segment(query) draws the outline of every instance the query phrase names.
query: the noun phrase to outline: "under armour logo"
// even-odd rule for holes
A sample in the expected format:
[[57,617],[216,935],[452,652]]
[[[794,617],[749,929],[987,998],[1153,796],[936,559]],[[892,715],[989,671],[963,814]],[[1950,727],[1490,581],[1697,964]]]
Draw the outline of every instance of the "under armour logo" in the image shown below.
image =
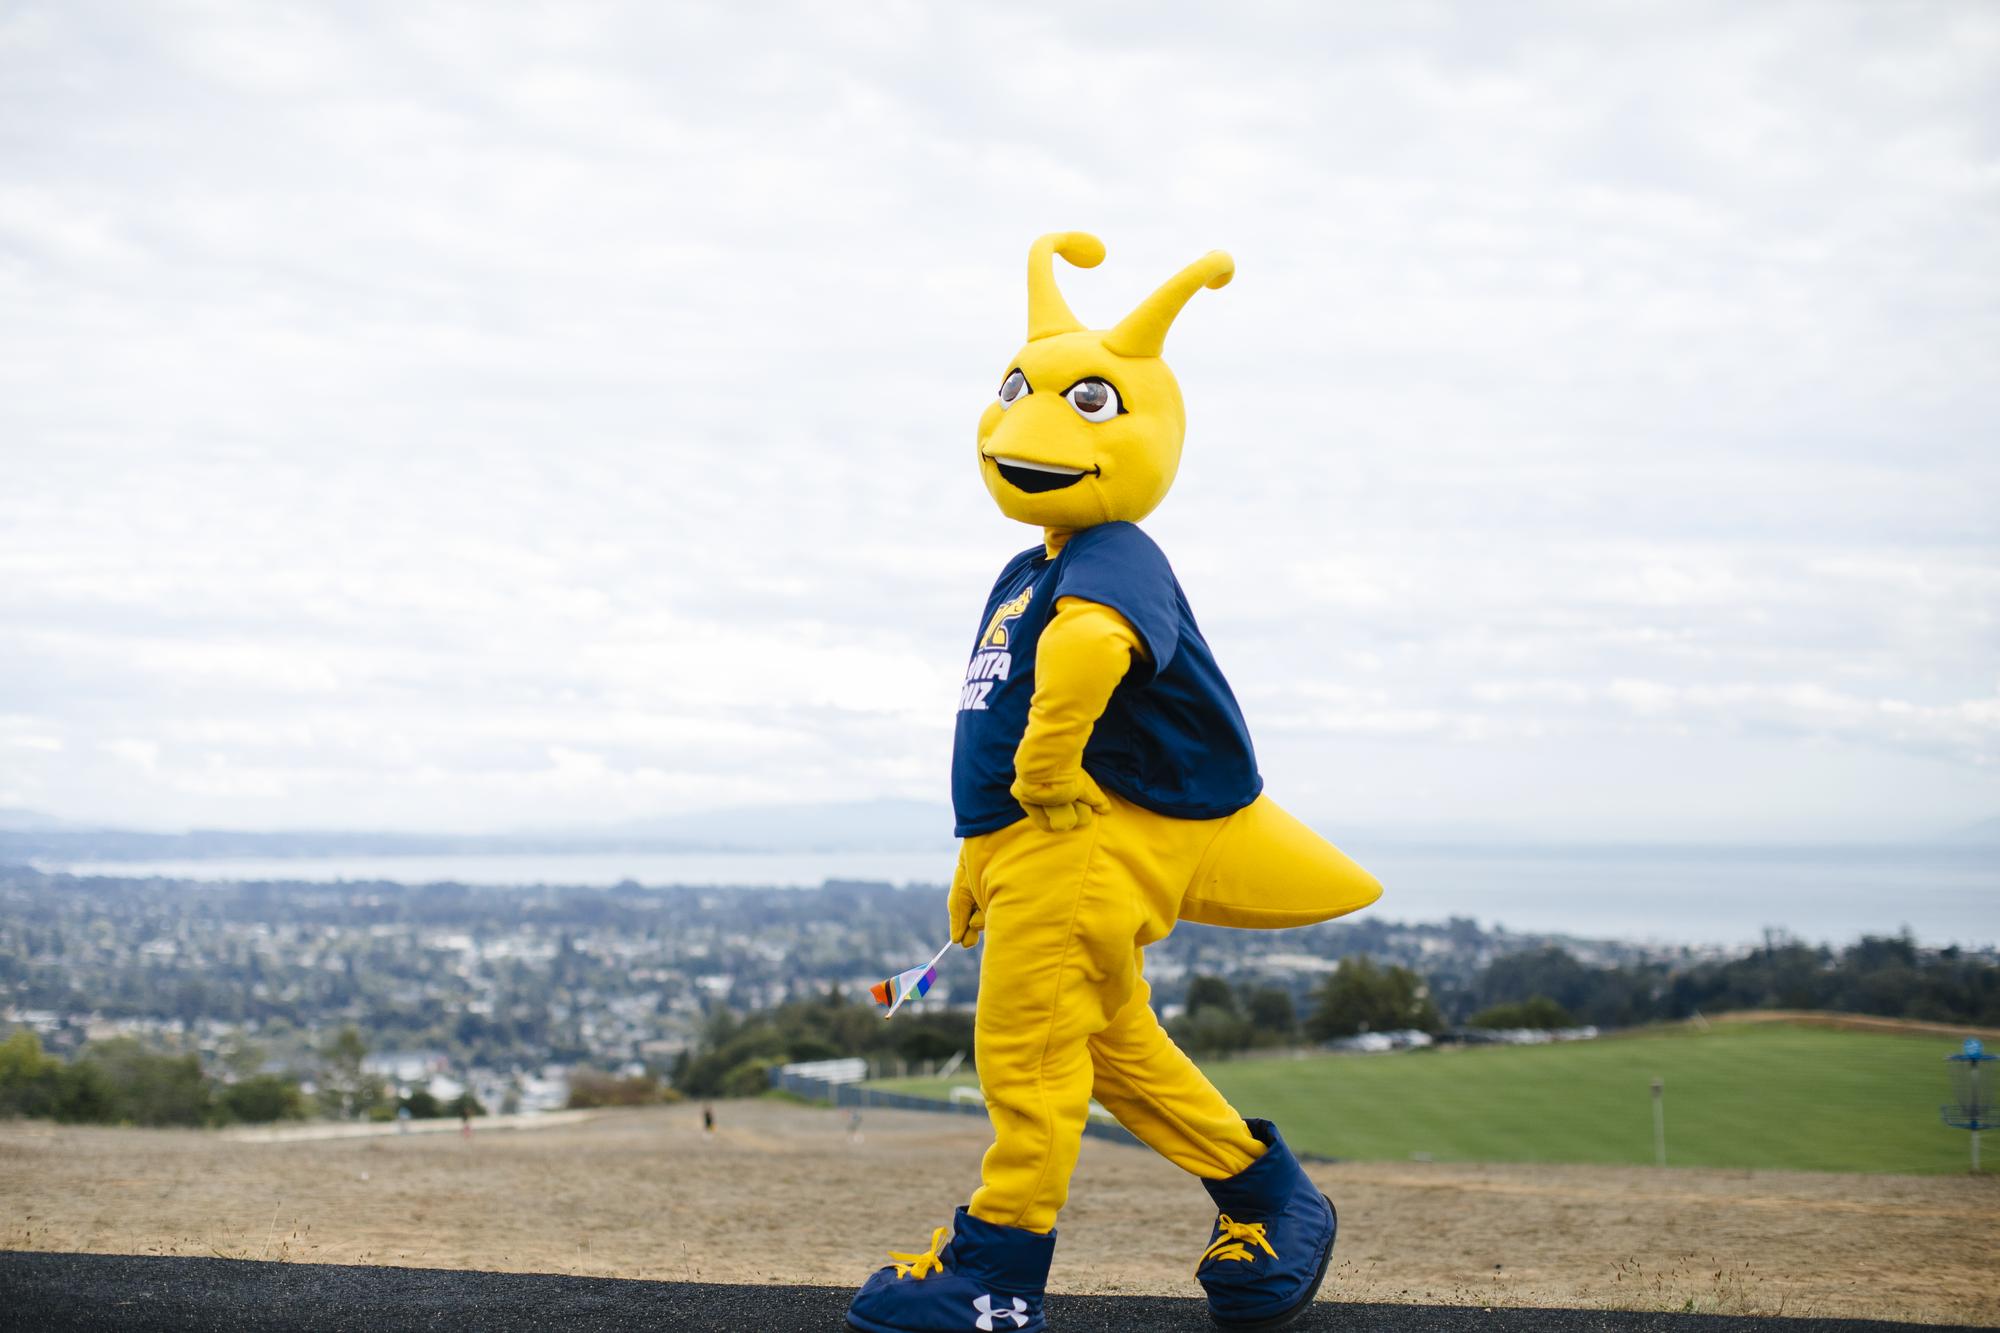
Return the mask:
[[998,1319],[1012,1320],[1011,1327],[1018,1329],[1029,1324],[1027,1303],[1019,1297],[1012,1298],[1012,1309],[996,1308],[992,1294],[979,1296],[973,1305],[978,1314],[976,1326],[983,1333],[991,1333],[1001,1326],[994,1322]]

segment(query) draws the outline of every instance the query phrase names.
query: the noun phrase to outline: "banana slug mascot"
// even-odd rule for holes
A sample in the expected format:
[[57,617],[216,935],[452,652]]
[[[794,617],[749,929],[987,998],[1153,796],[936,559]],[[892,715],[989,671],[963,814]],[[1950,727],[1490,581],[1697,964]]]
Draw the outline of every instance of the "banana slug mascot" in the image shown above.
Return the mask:
[[925,1251],[892,1257],[854,1296],[847,1321],[867,1333],[1044,1329],[1043,1297],[1061,1211],[1093,1096],[1138,1138],[1202,1181],[1219,1213],[1197,1269],[1215,1324],[1230,1330],[1278,1329],[1303,1313],[1327,1272],[1336,1215],[1268,1121],[1243,1119],[1167,1035],[1150,1005],[1142,952],[1181,921],[1270,930],[1322,921],[1368,906],[1382,891],[1372,876],[1264,795],[1246,724],[1163,553],[1136,524],[1159,505],[1175,478],[1186,424],[1180,391],[1161,354],[1167,329],[1194,292],[1229,282],[1234,261],[1216,250],[1179,272],[1109,331],[1085,330],[1055,286],[1053,256],[1088,269],[1106,253],[1095,236],[1073,232],[1043,236],[1030,248],[1028,334],[978,424],[978,466],[987,489],[1006,516],[1042,528],[1043,541],[1006,564],[982,611],[959,704],[952,783],[961,853],[949,899],[952,938],[968,948],[985,939],[976,1027],[977,1066],[996,1140],[983,1158],[981,1186]]

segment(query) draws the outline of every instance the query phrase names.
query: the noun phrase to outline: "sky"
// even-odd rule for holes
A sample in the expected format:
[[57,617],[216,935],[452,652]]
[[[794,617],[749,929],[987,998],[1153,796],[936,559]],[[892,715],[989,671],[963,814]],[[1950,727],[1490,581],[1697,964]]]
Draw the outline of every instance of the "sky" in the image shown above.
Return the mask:
[[1100,328],[1211,246],[1236,256],[1236,282],[1193,299],[1167,342],[1190,414],[1180,479],[1147,528],[1167,552],[1247,714],[1271,795],[1324,829],[1583,839],[1921,839],[2000,815],[2000,7],[1977,4],[1176,5],[96,4],[0,5],[0,806],[140,827],[498,829],[615,823],[720,807],[881,798],[944,801],[957,685],[992,577],[1037,534],[1000,516],[977,478],[973,428],[1025,334],[1024,256],[1042,231],[1095,231],[1110,257],[1059,279],[1084,322]]

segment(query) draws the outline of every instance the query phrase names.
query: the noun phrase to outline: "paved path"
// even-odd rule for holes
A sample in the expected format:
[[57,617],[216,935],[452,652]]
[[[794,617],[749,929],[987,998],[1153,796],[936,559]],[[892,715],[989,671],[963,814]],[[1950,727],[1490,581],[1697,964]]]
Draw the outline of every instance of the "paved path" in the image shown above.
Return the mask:
[[[400,1330],[487,1333],[561,1329],[568,1333],[655,1330],[695,1333],[769,1333],[841,1329],[849,1291],[825,1287],[728,1286],[467,1271],[270,1263],[200,1258],[117,1256],[0,1251],[0,1330],[150,1332],[154,1330],[313,1330],[317,1333],[389,1333]],[[1322,1303],[1295,1327],[1302,1333],[1741,1333],[1767,1328],[1792,1333],[1879,1333],[1942,1326],[1842,1320],[1759,1320],[1696,1315]],[[1048,1306],[1055,1333],[1192,1333],[1209,1328],[1200,1300],[1151,1297],[1053,1297]]]
[[[216,1132],[224,1140],[251,1143],[274,1143],[463,1132],[457,1115],[430,1119],[378,1122],[309,1121],[301,1124],[269,1126],[234,1127]],[[474,1135],[496,1132],[544,1130],[578,1124],[601,1116],[598,1110],[565,1110],[507,1115],[481,1116],[474,1121]]]

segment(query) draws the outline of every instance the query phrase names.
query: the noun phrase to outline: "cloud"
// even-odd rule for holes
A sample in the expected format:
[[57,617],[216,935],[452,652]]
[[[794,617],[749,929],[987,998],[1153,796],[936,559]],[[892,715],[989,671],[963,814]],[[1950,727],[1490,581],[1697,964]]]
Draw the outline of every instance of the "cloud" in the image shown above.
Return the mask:
[[972,423],[1021,334],[1020,258],[1040,230],[1089,225],[1111,244],[1104,267],[1063,276],[1077,310],[1106,324],[1194,253],[1229,245],[1240,280],[1190,306],[1169,348],[1189,399],[1190,439],[1178,488],[1153,522],[1249,712],[1274,792],[1303,810],[1440,821],[1714,828],[1713,771],[1729,763],[1792,785],[1769,808],[1790,827],[1945,826],[1991,811],[2000,397],[2000,142],[1990,110],[2000,19],[1975,7],[1566,6],[1159,12],[912,6],[865,23],[840,8],[351,6],[310,12],[198,3],[139,13],[87,4],[10,10],[0,26],[0,566],[0,700],[23,740],[0,745],[0,790],[66,816],[165,823],[486,825],[646,814],[664,805],[943,794],[954,681],[990,577],[1031,535],[997,516],[969,468]]

